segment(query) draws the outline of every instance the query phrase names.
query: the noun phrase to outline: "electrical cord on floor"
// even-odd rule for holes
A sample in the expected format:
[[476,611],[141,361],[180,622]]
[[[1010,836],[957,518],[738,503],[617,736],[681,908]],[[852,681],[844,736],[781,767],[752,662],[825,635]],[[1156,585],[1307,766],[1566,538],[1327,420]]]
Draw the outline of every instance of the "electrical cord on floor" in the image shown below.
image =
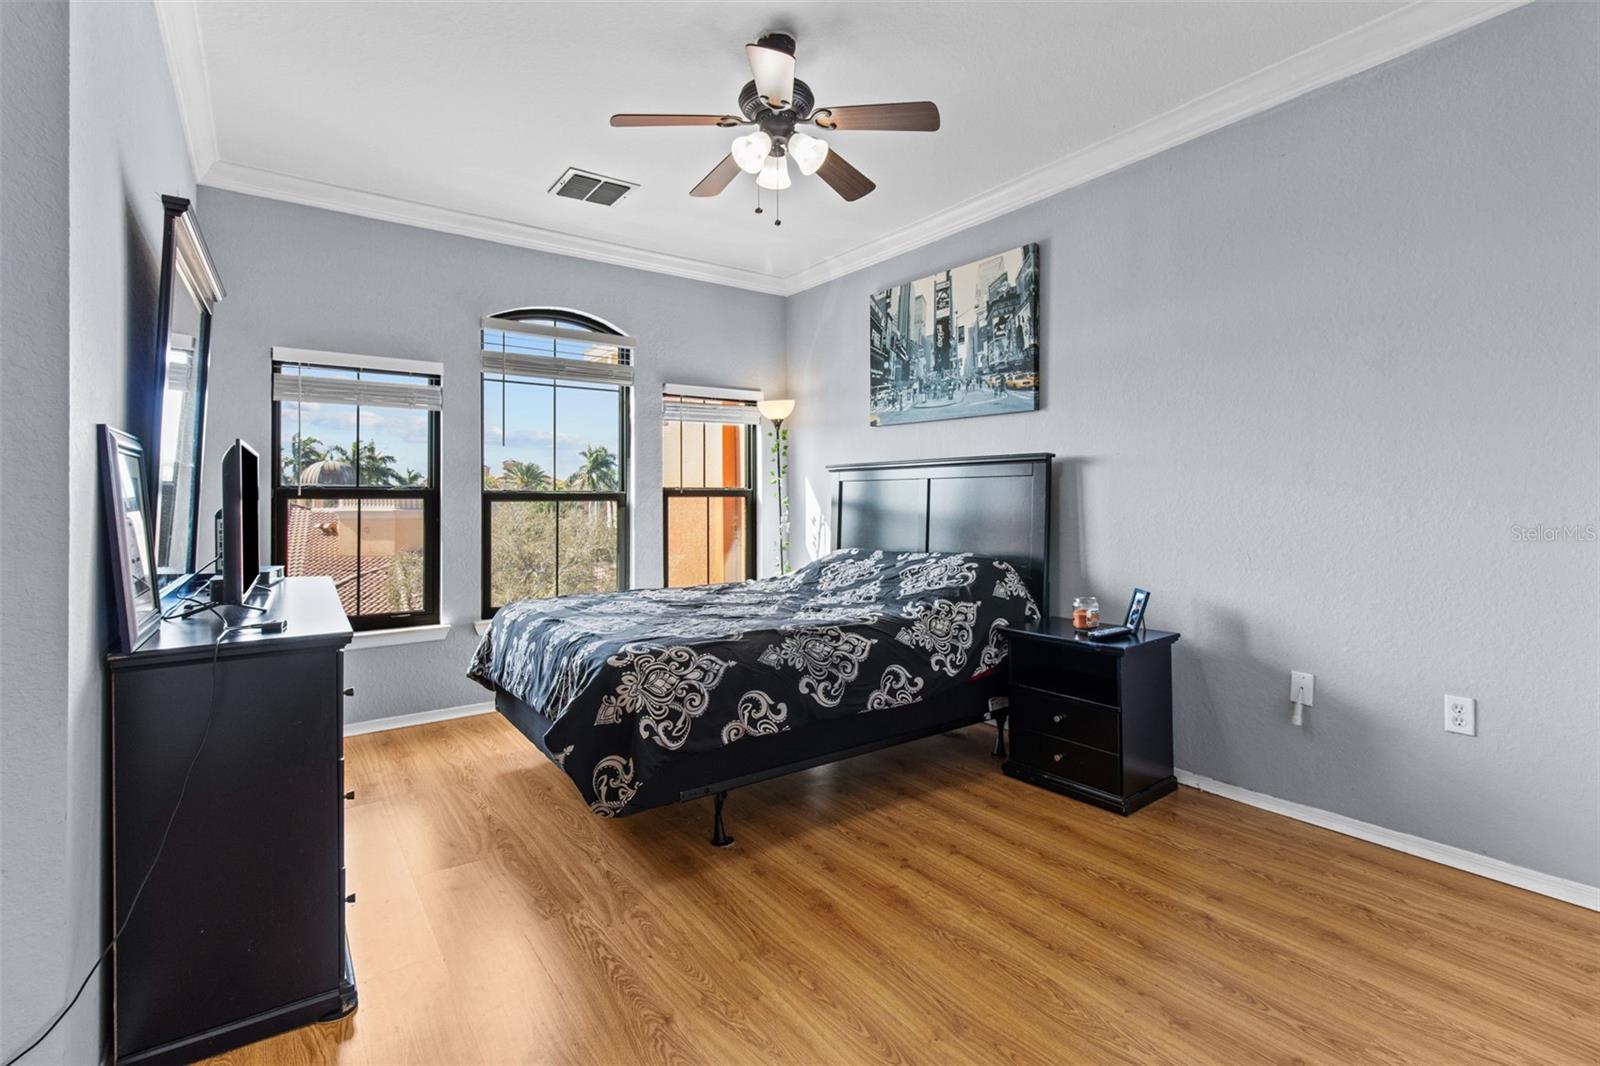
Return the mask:
[[259,628],[258,625],[224,626],[215,639],[211,664],[211,682],[210,705],[199,742],[185,772],[178,794],[164,828],[155,854],[130,903],[127,911],[105,948],[97,958],[72,997],[41,1034],[22,1050],[6,1059],[3,1066],[13,1066],[46,1040],[77,1003],[90,981],[117,944],[133,915],[140,899],[163,854],[169,835],[180,809],[194,770],[203,751],[217,710],[218,668],[221,646],[226,636],[243,629]]

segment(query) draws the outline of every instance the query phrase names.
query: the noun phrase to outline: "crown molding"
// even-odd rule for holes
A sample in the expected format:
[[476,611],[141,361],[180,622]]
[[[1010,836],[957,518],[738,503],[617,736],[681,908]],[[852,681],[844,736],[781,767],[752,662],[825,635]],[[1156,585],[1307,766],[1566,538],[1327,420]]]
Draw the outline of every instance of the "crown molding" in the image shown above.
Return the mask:
[[195,179],[199,182],[219,159],[218,144],[209,78],[197,5],[193,0],[159,0],[154,5],[169,71],[172,80]]
[[220,160],[196,0],[160,0],[155,4],[197,182],[218,188],[510,245],[787,297],[887,260],[1044,199],[1381,64],[1531,2],[1521,0],[1419,0],[995,188],[786,277],[781,277],[314,181]]
[[1527,0],[1492,2],[1455,2],[1451,0],[1420,0],[1186,103],[1109,138],[1003,184],[996,188],[785,278],[790,296],[887,260],[1087,182],[1361,72],[1531,2]]
[[635,247],[314,181],[219,160],[204,174],[202,185],[499,243],[775,295],[788,295],[784,279],[743,269]]

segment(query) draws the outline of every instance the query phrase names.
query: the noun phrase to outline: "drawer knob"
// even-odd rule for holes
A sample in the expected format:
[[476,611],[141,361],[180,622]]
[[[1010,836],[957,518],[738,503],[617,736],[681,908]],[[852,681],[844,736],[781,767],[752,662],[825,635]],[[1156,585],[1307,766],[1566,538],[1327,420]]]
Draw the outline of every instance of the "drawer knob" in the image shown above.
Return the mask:
[[356,793],[354,790],[350,790],[344,793],[344,799],[348,800],[352,800],[356,797]]
[[348,904],[354,904],[356,901],[356,894],[352,892],[344,897],[344,901]]
[[1064,715],[1058,714],[1053,716],[1053,722],[1058,724],[1062,722]]
[[1058,763],[1062,760],[1063,754],[1057,753],[1052,756],[1053,761]]
[[348,697],[355,697],[355,689],[352,687],[343,690],[343,696]]

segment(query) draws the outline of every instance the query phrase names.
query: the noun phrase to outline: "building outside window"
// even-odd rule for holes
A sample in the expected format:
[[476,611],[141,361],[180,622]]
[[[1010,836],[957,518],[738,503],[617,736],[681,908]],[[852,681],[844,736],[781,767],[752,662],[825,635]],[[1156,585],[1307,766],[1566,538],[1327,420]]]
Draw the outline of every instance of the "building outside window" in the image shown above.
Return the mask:
[[482,323],[483,374],[482,387],[482,607],[484,618],[516,600],[614,590],[626,587],[628,409],[634,341],[609,324],[578,312],[526,308],[488,317]]
[[758,394],[729,389],[692,390],[673,386],[663,397],[663,453],[664,575],[668,587],[749,580],[755,576],[756,556],[755,456],[758,413],[754,404]]
[[353,628],[360,630],[438,623],[439,617],[439,421],[442,398],[439,363],[275,348],[273,365],[274,457],[272,557],[289,576],[322,575],[332,578]]

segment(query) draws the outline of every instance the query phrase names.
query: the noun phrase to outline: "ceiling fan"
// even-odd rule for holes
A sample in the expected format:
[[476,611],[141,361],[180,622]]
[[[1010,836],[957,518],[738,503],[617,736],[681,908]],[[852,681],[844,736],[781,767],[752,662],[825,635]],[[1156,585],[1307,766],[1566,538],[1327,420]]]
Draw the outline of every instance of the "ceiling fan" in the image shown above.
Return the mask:
[[614,114],[609,121],[613,127],[712,126],[731,128],[753,126],[757,129],[735,138],[730,151],[690,192],[691,196],[708,197],[721,193],[741,171],[755,175],[757,187],[777,191],[791,186],[789,166],[791,159],[802,174],[818,176],[847,201],[859,200],[877,186],[821,139],[796,128],[808,124],[827,131],[937,131],[941,125],[938,107],[927,101],[814,108],[813,90],[804,82],[795,78],[795,40],[789,33],[766,33],[745,49],[754,77],[739,93],[739,115],[647,114]]

